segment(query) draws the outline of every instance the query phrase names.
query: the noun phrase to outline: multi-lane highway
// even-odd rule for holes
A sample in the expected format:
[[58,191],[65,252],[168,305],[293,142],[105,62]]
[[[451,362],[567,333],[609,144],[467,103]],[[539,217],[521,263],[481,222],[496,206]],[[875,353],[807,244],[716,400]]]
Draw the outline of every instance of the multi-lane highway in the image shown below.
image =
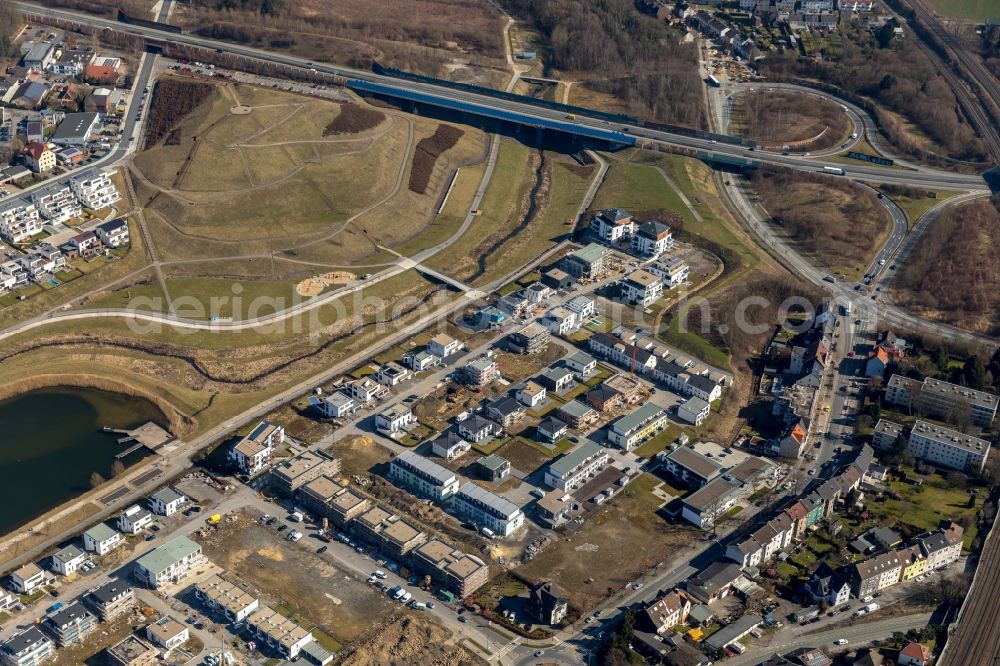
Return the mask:
[[[529,101],[505,99],[428,82],[405,81],[365,71],[313,62],[289,55],[187,34],[177,34],[150,27],[125,24],[103,18],[19,2],[9,3],[27,15],[69,21],[84,25],[136,35],[157,43],[176,43],[297,68],[312,69],[318,72],[392,87],[410,94],[420,93],[452,103],[459,102],[474,111],[493,116],[497,110],[526,116],[528,122],[533,120],[571,132],[580,127],[596,130],[624,132],[642,142],[688,148],[719,156],[750,159],[795,169],[820,170],[826,163],[799,156],[754,150],[744,147],[652,129],[633,124],[613,124],[599,117],[591,117],[581,112],[569,121],[563,110],[537,106]],[[848,169],[848,176],[855,179],[904,184],[932,189],[986,189],[986,184],[980,176],[934,171],[909,172],[859,164]]]

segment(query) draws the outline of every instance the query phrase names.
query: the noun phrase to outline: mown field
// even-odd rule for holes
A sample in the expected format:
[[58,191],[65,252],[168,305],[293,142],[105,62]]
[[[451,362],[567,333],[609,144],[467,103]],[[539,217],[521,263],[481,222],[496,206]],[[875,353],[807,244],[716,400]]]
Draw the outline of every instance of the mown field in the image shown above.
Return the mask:
[[838,104],[809,95],[782,91],[754,91],[738,97],[734,104],[731,129],[738,135],[752,138],[767,146],[793,144],[796,150],[823,150],[837,145],[849,136],[851,125],[850,119]]

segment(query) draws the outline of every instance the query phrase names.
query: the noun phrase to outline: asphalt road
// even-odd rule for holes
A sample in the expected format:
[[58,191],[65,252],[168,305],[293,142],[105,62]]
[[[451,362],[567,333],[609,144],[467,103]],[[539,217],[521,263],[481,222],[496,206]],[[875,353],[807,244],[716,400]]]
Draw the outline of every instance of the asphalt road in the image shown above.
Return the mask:
[[[61,19],[91,26],[139,35],[144,38],[193,46],[298,68],[310,68],[322,73],[372,82],[449,99],[480,108],[488,113],[497,108],[552,122],[561,123],[571,130],[574,124],[606,130],[620,130],[650,142],[690,148],[716,155],[756,160],[802,170],[820,170],[826,165],[841,168],[841,164],[830,164],[804,157],[761,151],[752,151],[747,148],[626,124],[620,125],[579,113],[568,123],[565,112],[516,101],[506,100],[429,83],[404,81],[366,71],[317,63],[288,55],[186,34],[175,34],[148,27],[123,24],[98,17],[43,7],[23,2],[10,2],[13,6],[27,14]],[[907,172],[860,164],[848,168],[848,178],[898,183],[933,189],[987,189],[982,177],[936,171]]]

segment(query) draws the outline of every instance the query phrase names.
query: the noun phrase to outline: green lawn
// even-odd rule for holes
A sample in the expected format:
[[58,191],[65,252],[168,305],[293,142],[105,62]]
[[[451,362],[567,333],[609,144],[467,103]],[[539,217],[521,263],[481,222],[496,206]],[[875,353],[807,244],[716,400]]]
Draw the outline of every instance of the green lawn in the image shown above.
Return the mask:
[[711,365],[721,368],[728,368],[730,364],[730,359],[727,353],[700,336],[690,331],[680,331],[680,323],[685,317],[680,313],[671,320],[669,325],[661,335],[665,342],[693,355]]
[[654,456],[661,451],[665,450],[668,446],[680,436],[682,430],[678,425],[671,424],[663,431],[634,450],[636,454],[643,457],[650,458]]
[[920,218],[929,210],[941,202],[958,194],[957,192],[937,191],[935,198],[926,197],[919,199],[913,199],[901,196],[890,198],[903,209],[907,216],[908,228],[912,228]]
[[507,441],[499,438],[495,438],[487,442],[477,443],[472,446],[473,449],[483,455],[489,455],[493,453],[503,445]]
[[656,512],[665,501],[652,493],[653,489],[661,485],[661,481],[657,478],[647,473],[641,473],[631,482],[628,485],[625,492],[636,498],[644,508],[648,508],[651,511]]
[[[869,510],[885,520],[893,519],[913,527],[917,532],[935,530],[943,519],[958,521],[967,516],[973,517],[979,507],[967,508],[968,490],[948,487],[944,479],[934,474],[921,486],[910,485],[895,480],[888,484],[902,499],[888,499],[883,503],[870,503]],[[964,541],[965,550],[969,548],[975,536],[977,528],[974,524],[965,530]]]
[[965,18],[980,21],[990,18],[995,20],[1000,19],[1000,7],[995,0],[931,0],[931,4],[942,14],[950,17]]
[[619,207],[633,212],[656,209],[665,209],[680,216],[687,225],[695,219],[677,194],[654,167],[630,162],[613,162],[609,168],[606,176],[594,199],[593,207],[599,209]]

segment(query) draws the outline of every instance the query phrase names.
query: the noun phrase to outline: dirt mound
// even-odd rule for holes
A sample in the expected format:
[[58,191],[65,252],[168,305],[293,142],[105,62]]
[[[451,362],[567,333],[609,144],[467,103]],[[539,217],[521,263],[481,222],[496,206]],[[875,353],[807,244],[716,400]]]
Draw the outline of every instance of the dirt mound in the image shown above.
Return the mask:
[[372,666],[414,664],[431,664],[443,666],[457,666],[475,663],[475,658],[462,647],[446,644],[451,637],[445,629],[424,618],[409,616],[397,617],[380,627],[376,627],[340,664],[355,666]]
[[415,149],[409,181],[409,190],[422,195],[426,191],[437,159],[441,154],[453,147],[464,134],[464,130],[448,125],[439,125],[433,135],[420,140]]
[[348,283],[356,279],[355,274],[348,272],[336,271],[338,272],[330,272],[303,280],[296,285],[296,291],[300,296],[311,297],[318,295],[325,289],[331,285]]
[[341,104],[341,109],[339,115],[327,125],[323,132],[323,136],[339,134],[350,134],[363,132],[375,128],[385,119],[385,115],[379,111],[351,103]]

